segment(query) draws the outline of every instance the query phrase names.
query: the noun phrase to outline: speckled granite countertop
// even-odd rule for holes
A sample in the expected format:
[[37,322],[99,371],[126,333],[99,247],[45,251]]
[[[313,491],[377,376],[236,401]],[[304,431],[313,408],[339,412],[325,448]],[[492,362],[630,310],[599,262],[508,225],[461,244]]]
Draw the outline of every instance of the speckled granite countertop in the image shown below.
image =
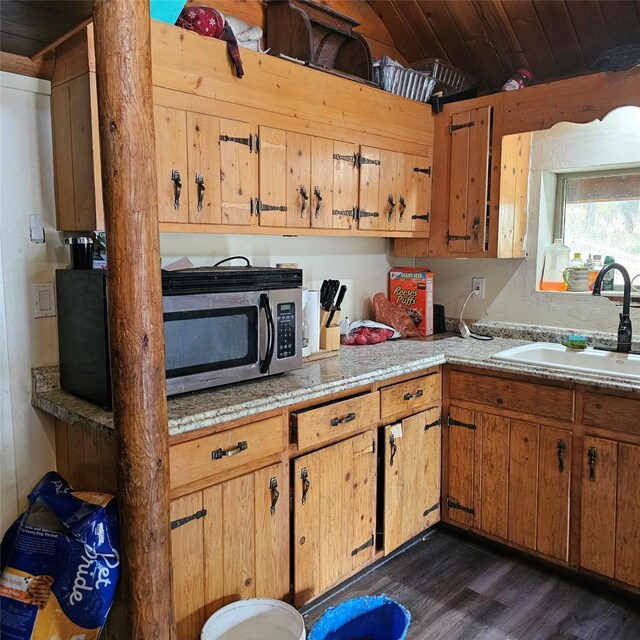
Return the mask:
[[[640,383],[617,378],[542,368],[493,360],[492,355],[505,349],[527,343],[528,341],[497,336],[491,341],[466,340],[448,333],[422,340],[400,340],[362,347],[343,347],[337,357],[306,363],[301,370],[286,373],[272,378],[171,397],[168,402],[169,432],[171,436],[185,433],[209,426],[275,409],[447,363],[538,376],[545,379],[588,384],[616,390],[640,392]],[[113,414],[59,389],[58,367],[44,367],[32,370],[33,386],[32,404],[67,422],[78,422],[102,428],[113,428]]]

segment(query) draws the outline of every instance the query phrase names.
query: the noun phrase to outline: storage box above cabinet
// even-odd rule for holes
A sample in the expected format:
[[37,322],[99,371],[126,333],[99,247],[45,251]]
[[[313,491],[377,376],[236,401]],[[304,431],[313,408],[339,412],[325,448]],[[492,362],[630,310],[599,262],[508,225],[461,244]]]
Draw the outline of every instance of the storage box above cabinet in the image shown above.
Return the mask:
[[266,45],[273,55],[283,54],[327,69],[339,71],[367,81],[371,80],[372,70],[372,61],[369,47],[363,36],[352,31],[353,27],[360,26],[359,22],[324,5],[306,0],[268,0],[266,7]]

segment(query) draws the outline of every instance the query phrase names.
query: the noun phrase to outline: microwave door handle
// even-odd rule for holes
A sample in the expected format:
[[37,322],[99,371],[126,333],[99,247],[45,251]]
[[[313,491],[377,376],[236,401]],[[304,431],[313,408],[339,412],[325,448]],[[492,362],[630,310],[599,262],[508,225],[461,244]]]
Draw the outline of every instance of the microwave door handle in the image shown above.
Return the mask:
[[275,347],[275,327],[268,295],[265,293],[260,293],[260,309],[264,309],[267,321],[267,351],[264,359],[260,364],[259,370],[262,375],[268,372],[271,364]]

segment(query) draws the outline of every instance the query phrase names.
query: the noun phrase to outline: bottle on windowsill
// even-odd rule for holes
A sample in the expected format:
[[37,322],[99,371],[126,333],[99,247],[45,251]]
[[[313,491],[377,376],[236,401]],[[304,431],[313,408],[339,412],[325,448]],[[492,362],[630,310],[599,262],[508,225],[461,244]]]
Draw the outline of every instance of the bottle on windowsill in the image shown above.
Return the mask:
[[542,276],[540,284],[540,290],[549,291],[566,291],[567,285],[563,277],[563,271],[568,267],[570,252],[570,248],[563,243],[561,238],[557,238],[545,251]]

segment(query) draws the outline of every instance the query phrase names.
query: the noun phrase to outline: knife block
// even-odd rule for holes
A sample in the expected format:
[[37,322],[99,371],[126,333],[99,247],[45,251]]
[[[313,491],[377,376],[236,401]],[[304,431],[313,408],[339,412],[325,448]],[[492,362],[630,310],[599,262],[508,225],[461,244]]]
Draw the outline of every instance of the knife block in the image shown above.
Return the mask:
[[329,351],[338,350],[340,347],[340,328],[338,324],[340,316],[340,311],[335,311],[330,327],[325,327],[331,312],[322,309],[320,315],[320,349]]

